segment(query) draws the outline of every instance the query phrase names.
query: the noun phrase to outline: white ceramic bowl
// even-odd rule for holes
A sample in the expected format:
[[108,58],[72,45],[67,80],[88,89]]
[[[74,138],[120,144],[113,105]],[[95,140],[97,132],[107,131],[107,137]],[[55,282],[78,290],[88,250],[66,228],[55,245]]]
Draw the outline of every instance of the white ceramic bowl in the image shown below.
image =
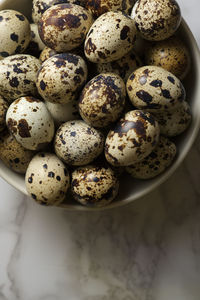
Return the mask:
[[[190,72],[187,77],[183,82],[187,92],[187,99],[191,105],[193,118],[190,128],[183,134],[176,139],[176,143],[178,150],[178,155],[172,166],[159,176],[153,179],[145,181],[135,180],[128,176],[128,175],[122,178],[119,194],[116,201],[101,209],[106,209],[124,205],[129,203],[148,193],[157,187],[173,174],[186,156],[192,146],[195,139],[198,133],[200,125],[200,53],[196,42],[190,30],[184,20],[183,20],[178,33],[189,48],[192,59],[192,66]],[[24,194],[27,195],[23,176],[18,175],[8,168],[0,161],[0,176],[9,183]],[[0,10],[9,8],[20,11],[30,18],[32,1],[30,0],[0,0]],[[77,204],[72,202],[67,202],[61,205],[61,206],[69,210],[95,210]]]

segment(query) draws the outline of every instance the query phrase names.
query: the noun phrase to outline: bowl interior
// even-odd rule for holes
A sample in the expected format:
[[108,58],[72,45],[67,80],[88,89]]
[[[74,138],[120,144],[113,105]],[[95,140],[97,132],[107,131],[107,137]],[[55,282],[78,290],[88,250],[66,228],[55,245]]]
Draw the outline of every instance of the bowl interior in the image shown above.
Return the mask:
[[[193,118],[191,125],[186,132],[175,139],[175,142],[178,150],[178,154],[172,166],[166,170],[163,174],[153,179],[145,181],[132,179],[129,175],[126,176],[121,179],[119,195],[115,201],[109,205],[100,209],[107,209],[126,204],[148,193],[163,182],[174,172],[184,159],[191,147],[198,133],[200,122],[200,105],[199,101],[200,97],[200,53],[196,42],[190,30],[183,19],[178,33],[189,49],[192,60],[192,65],[189,73],[183,82],[187,93],[187,99],[191,106]],[[0,160],[0,176],[17,189],[26,195],[27,195],[24,180],[24,176],[19,175],[7,168]],[[5,9],[15,9],[25,14],[30,20],[32,0],[2,0],[0,3],[0,10]],[[95,210],[67,201],[60,206],[70,210]]]

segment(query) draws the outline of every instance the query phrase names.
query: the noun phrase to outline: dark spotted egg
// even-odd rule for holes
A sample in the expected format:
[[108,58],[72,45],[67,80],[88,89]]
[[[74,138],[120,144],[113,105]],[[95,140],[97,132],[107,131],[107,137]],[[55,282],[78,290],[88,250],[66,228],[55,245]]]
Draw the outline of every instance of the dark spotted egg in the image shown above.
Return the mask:
[[82,120],[72,120],[74,121],[69,121],[61,125],[57,131],[54,144],[55,152],[59,158],[60,158],[66,163],[70,165],[79,166],[85,165],[92,162],[96,158],[103,152],[104,138],[103,134],[99,131],[88,125]]
[[58,205],[64,201],[70,182],[69,172],[63,163],[56,155],[52,153],[48,153],[44,152],[45,153],[40,153],[34,156],[30,163],[26,172],[25,180],[26,188],[30,196],[38,203],[42,205]]
[[97,63],[104,63],[114,61],[119,59],[125,55],[133,48],[136,38],[136,31],[134,21],[128,16],[122,12],[114,12],[110,11],[102,15],[94,22],[89,31],[85,40],[85,44],[84,48],[86,57],[92,62]]
[[0,132],[3,131],[6,126],[6,114],[8,107],[8,105],[6,101],[0,96]]
[[3,10],[1,11],[0,12],[0,30],[1,34],[0,37],[0,59],[2,59],[10,55],[11,55],[24,52],[28,45],[30,40],[30,26],[29,22],[25,16],[19,12],[14,10]]
[[58,103],[63,104],[72,101],[76,98],[78,93],[85,82],[87,78],[87,66],[85,62],[81,57],[74,54],[68,53],[61,53],[53,56],[46,60],[42,65],[38,73],[37,80],[36,84],[38,89],[39,94],[47,101],[54,103]]
[[54,122],[44,103],[40,100],[35,98],[26,96],[27,97],[22,97],[16,100],[9,106],[6,117],[6,123],[8,128],[10,132],[23,147],[30,150],[39,150],[45,147],[53,139],[54,133]]
[[179,26],[181,21],[181,14],[180,9],[178,3],[174,0],[138,0],[133,8],[134,14],[131,15],[134,16],[135,25],[141,36],[145,39],[152,41],[158,41],[166,39],[173,35]]
[[145,66],[138,69],[131,74],[128,79],[126,84],[127,90],[130,100],[135,107],[139,109],[146,109],[151,112],[156,111],[164,111],[173,109],[179,106],[185,99],[186,95],[185,90],[182,84],[178,78],[171,73],[164,69],[160,67],[154,66]]
[[54,50],[48,47],[45,47],[40,54],[39,59],[40,59],[42,63],[49,58],[59,53]]
[[159,139],[160,130],[158,123],[155,119],[150,113],[139,110],[134,110],[125,114],[124,118],[122,118],[119,122],[108,134],[105,145],[105,156],[107,160],[111,165],[116,166],[127,166],[132,165],[137,162],[142,160],[151,153],[156,146]]
[[37,90],[35,82],[37,77],[37,73],[42,63],[38,59],[33,56],[25,54],[16,54],[18,55],[13,55],[6,58],[0,61],[0,94],[10,103],[16,99],[22,96],[28,95],[37,96]]
[[172,163],[176,155],[176,145],[167,138],[162,136],[161,136],[159,141],[155,149],[143,160],[131,166],[127,167],[126,166],[126,171],[133,177],[139,179],[148,179],[153,178],[157,176],[166,170]]
[[31,29],[30,36],[30,41],[28,46],[26,50],[26,53],[32,55],[36,57],[39,57],[41,52],[45,47],[45,46],[40,37],[38,32],[38,28],[37,24],[31,23],[30,25]]
[[90,207],[102,207],[107,205],[114,200],[118,193],[119,186],[119,182],[112,169],[108,168],[93,166],[86,166],[76,169],[72,174],[71,191],[74,199],[83,205]]
[[89,29],[93,21],[92,14],[87,10],[81,6],[73,4],[58,4],[51,7],[43,14],[38,24],[39,32],[41,38],[45,44],[47,46],[58,52],[66,52],[75,48],[81,45],[84,40]]

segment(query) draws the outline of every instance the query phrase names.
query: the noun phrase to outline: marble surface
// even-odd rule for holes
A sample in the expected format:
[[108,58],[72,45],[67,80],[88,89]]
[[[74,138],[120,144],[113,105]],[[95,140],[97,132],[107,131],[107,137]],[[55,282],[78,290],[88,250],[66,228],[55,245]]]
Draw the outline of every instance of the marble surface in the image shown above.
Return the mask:
[[[126,207],[103,212],[85,213],[68,212],[57,209],[41,207],[25,197],[0,179],[0,300],[170,300],[200,300],[200,294],[200,135],[189,154],[182,165],[168,181],[159,188],[147,196]],[[179,0],[183,15],[191,28],[200,46],[199,18],[200,0]]]

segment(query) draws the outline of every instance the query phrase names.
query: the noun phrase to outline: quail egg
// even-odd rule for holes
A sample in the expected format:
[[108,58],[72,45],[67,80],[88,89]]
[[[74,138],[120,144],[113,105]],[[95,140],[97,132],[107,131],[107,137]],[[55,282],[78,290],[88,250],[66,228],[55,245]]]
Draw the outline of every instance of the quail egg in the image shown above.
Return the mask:
[[153,43],[149,45],[145,52],[145,61],[147,65],[154,65],[159,66],[174,74],[174,75],[182,80],[187,74],[190,68],[191,62],[191,60],[189,52],[187,48],[184,44],[177,36],[174,36],[166,40]]
[[160,131],[158,123],[155,119],[150,113],[139,110],[135,110],[127,113],[125,115],[112,130],[108,133],[105,144],[105,156],[107,160],[111,165],[116,166],[128,166],[133,164],[142,160],[151,153],[156,146],[159,139],[159,135]]
[[127,90],[130,100],[135,107],[139,109],[146,109],[151,112],[156,111],[163,111],[170,110],[179,106],[185,99],[186,95],[185,90],[182,84],[178,78],[171,73],[160,67],[154,66],[145,66],[138,69],[130,75],[127,81]]
[[47,46],[58,52],[65,52],[73,49],[81,45],[84,40],[89,29],[93,22],[92,15],[90,12],[81,6],[73,4],[58,4],[49,8],[42,16],[38,24],[39,28],[39,33],[41,38],[45,44]]
[[81,116],[85,122],[95,127],[106,127],[119,118],[124,108],[125,102],[125,86],[123,80],[117,75],[113,73],[103,73],[93,78],[90,82],[88,82],[82,91],[79,101],[79,111]]
[[61,53],[63,54],[58,54],[51,57],[43,63],[38,73],[37,80],[36,84],[38,89],[39,94],[47,101],[54,103],[58,103],[63,104],[72,101],[77,97],[77,93],[81,88],[85,82],[87,78],[87,66],[84,60],[79,56],[69,53]]
[[85,123],[84,121],[80,120],[76,120],[72,121],[69,121],[61,125],[58,130],[55,136],[55,151],[56,155],[60,158],[66,163],[70,165],[79,166],[85,165],[91,162],[103,152],[104,142],[104,138],[103,134]]
[[176,145],[167,138],[162,136],[161,136],[159,141],[155,149],[143,160],[131,166],[127,167],[126,166],[126,171],[133,177],[139,179],[148,179],[153,178],[157,176],[166,170],[172,163],[175,157],[176,153]]
[[26,96],[27,97],[22,97],[14,101],[9,107],[7,112],[6,119],[7,126],[9,130],[14,136],[19,143],[25,148],[31,150],[39,150],[43,148],[52,141],[54,134],[54,123],[52,118],[45,105],[42,101],[35,98]]
[[6,101],[0,96],[0,132],[3,131],[6,126],[6,114],[8,107],[8,105]]
[[24,52],[28,45],[30,40],[30,26],[29,22],[25,16],[19,12],[14,10],[3,10],[1,11],[0,12],[0,30],[1,34],[0,39],[0,59],[2,59],[10,55],[11,55]]
[[145,39],[152,41],[158,41],[166,39],[173,35],[178,28],[180,24],[181,20],[181,12],[178,3],[174,0],[140,0],[136,2],[134,9],[135,14],[134,19],[136,27],[141,36]]
[[92,62],[97,63],[105,63],[117,60],[124,56],[133,48],[136,38],[136,30],[134,22],[130,17],[126,15],[122,12],[114,12],[110,11],[102,15],[94,22],[89,31],[86,37],[84,49],[86,57]]
[[1,134],[0,139],[0,160],[2,160],[4,164],[15,172],[22,174],[25,174],[27,168],[31,160],[35,153],[34,151],[28,150],[21,146],[16,140],[13,136],[6,131],[5,131]]
[[15,55],[10,56],[0,61],[0,95],[3,96],[10,104],[14,100],[22,96],[28,95],[37,96],[37,90],[35,82],[36,82],[37,73],[42,63],[36,58],[34,56],[22,54]]
[[98,63],[96,66],[97,72],[99,73],[103,73],[110,72],[115,73],[118,75],[126,82],[130,74],[138,68],[142,66],[142,63],[140,59],[136,53],[133,50],[121,58],[115,61],[113,61],[109,63]]
[[70,183],[70,179],[69,174],[67,169],[61,160],[54,154],[50,153],[43,152],[34,156],[30,163],[26,172],[25,181],[27,190],[31,197],[38,203],[44,205],[57,205],[63,202],[66,196],[67,191]]
[[31,34],[30,42],[26,50],[26,53],[32,55],[36,57],[39,57],[40,53],[45,47],[45,46],[40,37],[38,31],[38,26],[36,24],[32,23],[33,24],[30,24],[31,29],[30,36]]
[[71,188],[72,194],[75,200],[84,205],[92,207],[102,207],[107,205],[114,200],[118,193],[119,186],[119,182],[112,169],[103,167],[91,166],[86,166],[77,169],[72,173],[72,177]]
[[49,58],[59,53],[56,52],[56,51],[48,47],[45,47],[40,54],[39,59],[40,59],[42,63]]

